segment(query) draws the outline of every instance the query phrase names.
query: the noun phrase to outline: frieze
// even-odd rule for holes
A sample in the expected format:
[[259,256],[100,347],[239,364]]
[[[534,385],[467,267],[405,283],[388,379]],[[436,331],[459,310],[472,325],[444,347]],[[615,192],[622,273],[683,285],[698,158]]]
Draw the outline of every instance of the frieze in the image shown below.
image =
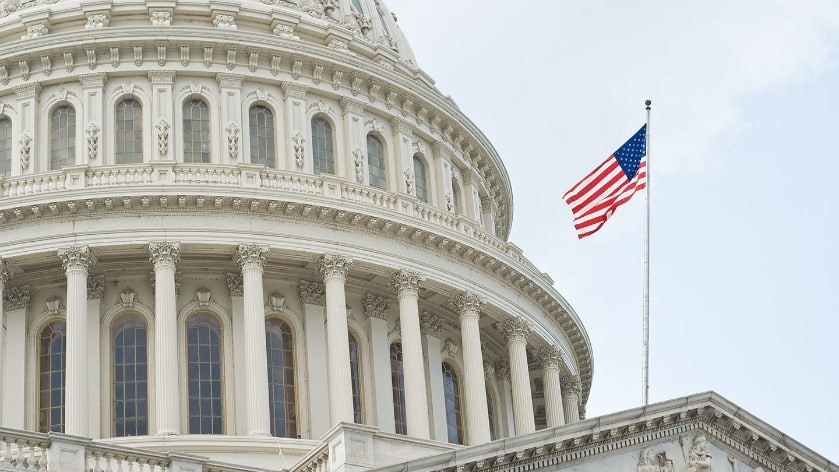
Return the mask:
[[104,283],[104,276],[100,275],[101,276],[92,276],[87,278],[87,300],[101,300],[103,296],[105,288]]
[[362,300],[362,304],[366,318],[374,318],[383,320],[387,320],[387,314],[390,307],[386,300],[380,297],[367,292]]
[[7,288],[4,292],[4,310],[7,311],[25,310],[30,307],[31,297],[31,289],[29,285],[25,285],[21,286]]
[[314,283],[305,281],[301,281],[299,285],[299,292],[303,303],[306,304],[321,306],[325,306],[325,285],[321,283]]
[[169,143],[169,131],[171,127],[169,123],[165,118],[161,117],[155,125],[155,127],[157,138],[158,150],[160,155],[163,156],[168,153]]
[[87,127],[85,132],[86,134],[87,147],[88,161],[94,161],[98,158],[99,138],[99,134],[101,130],[97,124],[93,122],[90,122]]

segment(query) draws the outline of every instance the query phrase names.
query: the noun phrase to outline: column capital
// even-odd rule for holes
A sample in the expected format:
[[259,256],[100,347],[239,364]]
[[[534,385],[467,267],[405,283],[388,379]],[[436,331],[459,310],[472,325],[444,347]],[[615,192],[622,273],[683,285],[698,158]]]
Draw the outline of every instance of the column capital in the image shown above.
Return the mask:
[[149,244],[150,260],[156,267],[160,265],[162,266],[169,265],[174,267],[179,261],[181,248],[180,243],[176,242],[172,243],[163,241],[165,242],[150,242]]
[[243,297],[243,278],[241,274],[233,273],[226,273],[226,283],[230,293],[231,298],[234,297]]
[[422,334],[434,337],[439,339],[442,331],[442,320],[436,315],[426,312],[422,312],[420,316],[420,326]]
[[0,284],[4,285],[9,279],[11,275],[11,270],[10,266],[8,262],[1,258],[0,259]]
[[96,264],[96,259],[88,246],[73,246],[71,247],[59,249],[57,253],[62,262],[65,271],[80,270],[88,271]]
[[225,73],[219,73],[216,75],[216,79],[221,87],[230,88],[241,88],[242,86],[243,76],[239,74]]
[[261,270],[263,269],[268,251],[268,247],[252,244],[239,244],[234,260],[238,263],[243,270],[248,269],[256,269]]
[[500,323],[496,324],[496,328],[500,334],[504,337],[507,342],[520,341],[525,341],[528,334],[532,332],[531,326],[522,317],[512,317],[514,318],[509,318]]
[[104,285],[104,276],[99,275],[101,276],[87,277],[87,300],[101,300],[104,293],[105,286]]
[[505,358],[496,362],[494,366],[496,378],[510,382],[511,380],[511,374],[510,370],[509,363]]
[[550,368],[559,369],[562,358],[561,351],[556,345],[551,345],[549,346],[543,346],[539,348],[537,355],[543,369],[548,369]]
[[24,310],[30,308],[31,296],[31,290],[29,285],[22,286],[9,288],[4,291],[4,310],[8,312],[9,311]]
[[79,81],[83,88],[100,88],[104,87],[104,85],[108,78],[107,74],[103,72],[96,73],[82,74],[79,77]]
[[491,380],[495,378],[496,374],[496,369],[494,365],[488,361],[484,360],[483,363],[483,368],[484,374],[487,380]]
[[176,74],[174,70],[154,70],[148,72],[148,78],[152,84],[173,84],[174,78]]
[[387,313],[390,307],[386,300],[381,297],[368,293],[363,298],[362,302],[364,313],[367,318],[375,318],[387,321]]
[[337,278],[342,280],[346,280],[349,267],[352,263],[352,259],[343,255],[333,254],[326,254],[318,259],[318,271],[325,281],[330,279]]
[[560,384],[563,396],[566,396],[572,394],[576,395],[579,398],[582,392],[582,388],[581,383],[579,377],[572,375],[565,375],[560,378]]
[[19,100],[34,99],[38,101],[42,88],[39,82],[32,83],[16,86],[14,89],[17,99]]
[[475,294],[468,291],[464,291],[455,295],[451,302],[461,317],[462,316],[472,314],[479,315],[482,307],[485,303],[485,301]]
[[391,279],[392,285],[399,296],[406,295],[418,295],[421,284],[427,279],[419,273],[405,270],[400,270],[392,274]]
[[325,306],[325,285],[320,283],[313,283],[305,281],[301,281],[299,285],[299,290],[302,303],[307,304],[321,306]]
[[286,99],[293,98],[301,99],[305,99],[307,94],[308,87],[300,85],[295,84],[291,82],[283,82],[281,87],[283,92]]
[[342,97],[339,101],[342,108],[344,114],[355,114],[359,115],[363,114],[364,110],[364,103],[358,100],[352,98],[346,97]]

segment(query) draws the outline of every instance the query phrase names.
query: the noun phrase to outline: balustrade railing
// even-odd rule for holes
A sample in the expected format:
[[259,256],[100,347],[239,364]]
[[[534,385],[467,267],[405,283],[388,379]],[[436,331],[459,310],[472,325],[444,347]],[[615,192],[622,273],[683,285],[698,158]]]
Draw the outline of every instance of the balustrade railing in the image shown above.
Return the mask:
[[48,469],[48,457],[47,450],[50,444],[47,436],[36,433],[4,431],[0,430],[0,470],[31,470],[38,471]]

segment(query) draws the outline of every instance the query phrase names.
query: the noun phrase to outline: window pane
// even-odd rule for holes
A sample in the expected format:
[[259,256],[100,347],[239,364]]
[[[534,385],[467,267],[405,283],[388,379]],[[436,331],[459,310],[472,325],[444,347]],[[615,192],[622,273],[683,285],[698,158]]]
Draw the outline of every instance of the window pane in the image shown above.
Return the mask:
[[349,344],[350,364],[352,388],[353,400],[354,423],[363,424],[361,389],[361,380],[358,343],[354,335],[350,332],[349,337]]
[[39,341],[40,370],[39,375],[40,382],[39,409],[39,432],[45,432],[53,431],[64,432],[65,367],[66,361],[66,325],[63,320],[53,322],[43,329]]
[[405,403],[404,379],[402,349],[401,343],[392,343],[390,349],[391,371],[392,379],[395,426],[396,433],[401,434],[407,434],[407,427]]
[[259,165],[263,165],[270,168],[276,168],[275,147],[274,135],[275,131],[273,114],[270,109],[263,106],[254,106],[250,107],[249,120],[251,157],[251,163]]
[[386,178],[385,159],[383,146],[380,140],[374,136],[368,134],[367,139],[368,157],[369,179],[369,184],[374,187],[384,189],[386,188]]
[[119,103],[116,110],[116,145],[115,162],[118,164],[135,163],[139,163],[143,162],[142,146],[142,108],[140,103],[133,99],[126,99]]
[[323,173],[330,174],[334,174],[333,140],[331,125],[323,118],[317,117],[312,120],[312,143],[314,174],[317,175]]
[[0,177],[10,176],[12,163],[11,164],[12,134],[12,122],[7,118],[2,118],[0,121]]
[[457,374],[450,364],[444,362],[442,366],[443,373],[444,393],[447,423],[448,439],[449,443],[463,444],[463,435],[460,399],[459,382]]
[[144,406],[147,400],[147,391],[146,326],[144,321],[136,315],[130,315],[119,318],[114,324],[113,331],[113,386],[114,398],[113,423],[115,436],[126,436],[147,435],[147,413]]
[[50,123],[50,169],[55,170],[75,164],[75,111],[73,107],[68,105],[57,107],[52,113]]
[[418,199],[424,202],[428,202],[427,186],[425,165],[421,159],[415,156],[413,159],[416,195]]
[[192,315],[187,322],[187,342],[189,426],[189,434],[223,434],[223,411],[221,349],[222,335],[218,320],[213,316],[206,313]]
[[278,437],[297,437],[295,394],[294,355],[294,346],[292,341],[291,328],[287,323],[280,319],[273,318],[266,320],[266,344],[268,364],[269,402],[271,435]]
[[185,102],[183,106],[183,140],[184,162],[189,163],[210,163],[210,132],[209,109],[206,103],[199,99],[190,99]]

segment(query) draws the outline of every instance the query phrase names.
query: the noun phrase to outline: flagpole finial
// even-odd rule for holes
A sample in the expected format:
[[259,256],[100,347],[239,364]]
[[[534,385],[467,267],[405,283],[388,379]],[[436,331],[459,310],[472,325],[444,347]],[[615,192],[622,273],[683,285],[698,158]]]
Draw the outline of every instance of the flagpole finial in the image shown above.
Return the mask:
[[649,110],[650,110],[652,101],[648,99],[645,101],[646,109]]

